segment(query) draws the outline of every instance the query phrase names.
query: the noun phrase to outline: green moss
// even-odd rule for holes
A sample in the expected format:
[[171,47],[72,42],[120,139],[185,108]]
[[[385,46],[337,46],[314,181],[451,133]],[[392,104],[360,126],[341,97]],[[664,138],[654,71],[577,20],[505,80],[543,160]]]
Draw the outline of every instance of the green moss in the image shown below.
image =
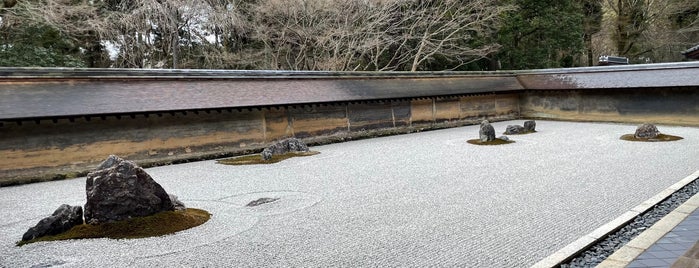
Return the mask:
[[271,159],[266,161],[262,159],[260,154],[249,155],[231,158],[216,161],[220,164],[233,165],[243,165],[264,164],[268,164],[277,163],[290,158],[295,157],[299,157],[316,155],[320,153],[316,151],[311,151],[307,152],[292,152],[280,155],[273,155]]
[[201,225],[210,219],[211,214],[204,210],[191,208],[187,208],[186,210],[161,212],[150,216],[134,218],[116,222],[93,225],[85,224],[79,225],[72,228],[66,232],[56,235],[40,237],[29,241],[21,241],[17,243],[17,247],[31,243],[45,241],[53,241],[75,239],[100,238],[127,239],[161,236],[192,228]]
[[650,139],[636,138],[634,134],[625,134],[627,135],[623,135],[619,138],[622,140],[630,141],[649,142],[658,142],[675,141],[683,139],[682,137],[670,135],[663,134],[659,134],[656,138]]
[[495,140],[488,142],[483,142],[479,139],[472,139],[467,141],[468,143],[476,145],[501,145],[513,143],[515,142],[511,140],[504,140],[496,138]]

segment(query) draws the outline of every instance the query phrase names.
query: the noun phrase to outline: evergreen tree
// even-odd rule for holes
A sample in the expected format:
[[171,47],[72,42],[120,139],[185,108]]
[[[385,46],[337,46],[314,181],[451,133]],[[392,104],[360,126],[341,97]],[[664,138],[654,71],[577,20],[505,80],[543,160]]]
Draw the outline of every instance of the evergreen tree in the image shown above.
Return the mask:
[[499,41],[502,46],[499,55],[503,69],[523,69],[569,67],[576,65],[576,59],[580,54],[583,47],[583,14],[580,2],[568,0],[561,1],[553,0],[507,0],[506,3],[514,4],[518,9],[505,14],[504,22],[499,32]]
[[639,45],[639,42],[644,32],[648,27],[648,13],[646,7],[645,0],[617,0],[615,10],[617,14],[616,21],[616,29],[614,38],[618,55],[631,58],[634,58],[646,52],[641,49]]
[[582,11],[584,16],[583,21],[584,40],[585,52],[588,66],[593,66],[595,62],[595,55],[593,55],[593,47],[592,36],[597,33],[601,31],[601,27],[603,14],[602,7],[600,0],[580,0],[582,5]]
[[19,2],[11,0],[0,1],[0,67],[23,67],[27,66],[38,67],[86,67],[82,59],[82,54],[78,45],[55,28],[43,23],[26,19],[30,14],[27,10],[26,1]]

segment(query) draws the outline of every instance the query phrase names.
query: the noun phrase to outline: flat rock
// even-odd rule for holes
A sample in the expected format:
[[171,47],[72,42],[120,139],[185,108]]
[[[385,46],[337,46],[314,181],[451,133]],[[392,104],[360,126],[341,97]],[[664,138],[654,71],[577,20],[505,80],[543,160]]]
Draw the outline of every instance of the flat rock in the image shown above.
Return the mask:
[[525,132],[525,128],[519,125],[508,125],[504,134],[509,135],[520,134]]
[[290,139],[285,139],[274,144],[264,149],[261,154],[263,160],[267,161],[271,159],[273,155],[280,155],[285,154],[291,152],[307,152],[310,150],[305,143],[298,139],[294,138],[288,138]]
[[59,208],[54,211],[52,215],[41,220],[37,224],[37,225],[31,228],[23,235],[22,240],[27,241],[37,238],[49,235],[54,235],[62,233],[69,230],[75,226],[83,223],[83,211],[81,206],[71,206],[63,203]]
[[95,224],[118,221],[136,217],[148,216],[163,211],[171,211],[175,209],[169,194],[141,168],[134,163],[112,155],[99,166],[97,170],[89,173],[87,177],[86,186],[87,202],[85,206],[85,221],[90,224]]
[[279,200],[281,198],[272,198],[264,197],[252,201],[247,204],[246,203],[246,207],[252,207],[259,206],[265,204],[274,202]]

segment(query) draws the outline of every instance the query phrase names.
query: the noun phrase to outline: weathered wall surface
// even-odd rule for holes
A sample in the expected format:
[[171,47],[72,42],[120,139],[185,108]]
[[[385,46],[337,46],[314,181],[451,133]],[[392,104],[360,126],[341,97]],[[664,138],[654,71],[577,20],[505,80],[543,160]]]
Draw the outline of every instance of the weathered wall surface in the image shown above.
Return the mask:
[[574,121],[593,121],[606,122],[647,123],[693,126],[699,126],[699,87],[683,87],[681,88],[645,88],[609,89],[552,90],[530,91],[521,94],[520,102],[521,116],[529,118],[541,118]]
[[[6,185],[76,176],[93,168],[112,153],[145,165],[218,157],[257,151],[275,140],[295,136],[314,144],[391,134],[396,134],[477,123],[481,120],[509,120],[519,117],[519,103],[517,94],[491,94],[487,95],[348,103],[301,105],[246,109],[222,109],[205,111],[144,114],[129,116],[96,116],[67,119],[28,121],[4,123],[0,128],[0,185]],[[469,134],[474,137],[478,133],[464,133],[466,139]]]
[[[558,120],[669,124],[699,127],[699,62],[481,73],[440,72],[410,73],[359,72],[343,73],[207,70],[145,70],[0,68],[0,186],[18,183],[74,176],[90,170],[111,153],[148,165],[212,158],[256,152],[275,140],[294,136],[315,144],[473,124],[485,119],[494,121],[522,118],[541,118]],[[476,133],[464,133],[465,137],[475,137]]]
[[[592,121],[670,124],[674,125],[699,126],[699,87],[674,88],[551,90],[541,90],[495,94],[327,104],[300,105],[244,109],[226,109],[116,116],[112,115],[4,123],[0,127],[0,186],[14,184],[76,176],[90,170],[110,154],[116,154],[144,165],[151,165],[235,155],[259,151],[271,142],[287,137],[298,137],[315,144],[473,124],[485,119],[496,121],[523,118],[538,118],[573,121]],[[465,137],[477,133],[464,133]]]

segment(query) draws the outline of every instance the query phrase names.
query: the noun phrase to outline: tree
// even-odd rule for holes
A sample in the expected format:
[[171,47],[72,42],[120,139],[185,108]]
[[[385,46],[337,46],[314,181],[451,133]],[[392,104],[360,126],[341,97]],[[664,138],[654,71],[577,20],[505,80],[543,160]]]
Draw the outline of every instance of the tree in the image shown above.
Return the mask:
[[[495,37],[502,13],[511,10],[510,6],[487,0],[332,0],[203,0],[25,0],[15,16],[6,18],[0,27],[23,24],[44,26],[57,33],[71,45],[71,52],[89,67],[162,68],[210,68],[316,70],[432,70],[457,69],[494,53],[500,48]],[[21,41],[14,35],[6,35],[7,43],[15,43]],[[4,48],[19,48],[14,44]]]
[[397,51],[396,58],[399,63],[408,63],[411,71],[415,71],[422,66],[438,58],[451,63],[447,69],[454,69],[478,59],[482,58],[498,49],[499,45],[495,43],[482,43],[478,46],[472,46],[474,37],[486,37],[495,33],[500,21],[500,17],[502,13],[509,10],[509,6],[498,6],[497,2],[476,0],[469,1],[451,0],[434,0],[430,1],[407,1],[401,11],[405,20],[402,27],[402,37]]
[[503,47],[498,55],[503,60],[502,64],[504,69],[524,69],[562,67],[572,67],[583,46],[583,14],[580,2],[570,1],[538,0],[510,0],[506,2],[516,5],[517,9],[505,14],[503,26],[499,30],[500,43]]
[[583,16],[583,27],[585,51],[588,66],[593,66],[595,62],[594,51],[593,39],[593,35],[601,31],[602,23],[602,18],[603,14],[601,1],[597,0],[581,0]]
[[647,9],[645,0],[607,0],[610,1],[616,1],[611,5],[616,15],[616,25],[614,40],[616,43],[616,50],[618,55],[633,58],[647,52],[642,50],[639,46],[639,42],[643,34],[648,28],[651,15]]
[[75,42],[78,41],[48,24],[43,20],[34,18],[37,10],[31,1],[15,1],[5,0],[0,9],[0,42],[0,66],[17,66],[60,67],[86,67],[81,58],[80,46]]
[[602,45],[599,50],[606,54],[613,54],[628,57],[634,63],[669,62],[683,60],[679,52],[693,45],[699,37],[695,28],[699,9],[699,2],[692,0],[605,0],[603,8],[605,11],[602,34],[599,40]]
[[425,68],[439,59],[449,69],[457,68],[471,61],[479,59],[498,48],[498,44],[472,42],[475,37],[492,35],[499,22],[500,14],[507,10],[507,6],[499,6],[485,0],[460,0],[428,1],[406,0],[380,1],[352,0],[346,1],[300,0],[289,1],[263,0],[255,6],[252,25],[256,25],[253,39],[258,40],[264,47],[263,54],[273,69],[338,70],[405,70],[414,71]]

